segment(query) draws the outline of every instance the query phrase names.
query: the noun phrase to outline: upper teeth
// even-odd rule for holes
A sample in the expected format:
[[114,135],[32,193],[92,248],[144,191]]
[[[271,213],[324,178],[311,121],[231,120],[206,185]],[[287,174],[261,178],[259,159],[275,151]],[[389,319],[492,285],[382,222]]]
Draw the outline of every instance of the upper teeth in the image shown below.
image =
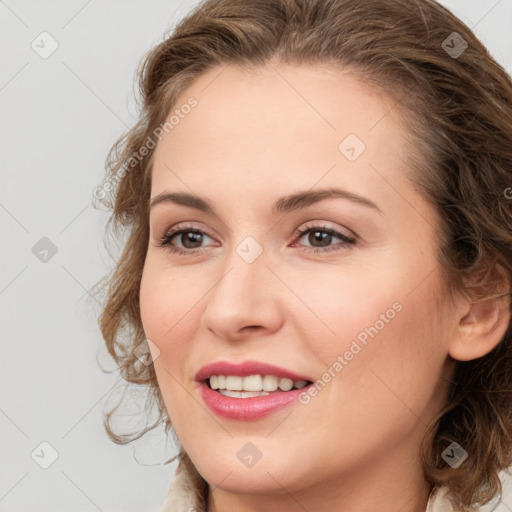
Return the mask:
[[211,389],[225,389],[235,391],[265,391],[269,392],[276,391],[278,387],[283,391],[288,391],[293,388],[300,389],[307,385],[307,381],[303,380],[294,381],[288,378],[281,378],[271,375],[254,375],[243,377],[236,376],[212,375],[209,380]]

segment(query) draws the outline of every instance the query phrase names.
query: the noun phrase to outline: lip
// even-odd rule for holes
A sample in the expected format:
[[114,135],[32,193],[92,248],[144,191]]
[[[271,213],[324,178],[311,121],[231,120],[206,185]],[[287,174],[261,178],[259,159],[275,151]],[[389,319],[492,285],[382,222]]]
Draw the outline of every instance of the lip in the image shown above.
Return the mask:
[[222,361],[214,362],[204,366],[197,372],[195,377],[197,381],[201,382],[213,375],[239,376],[242,377],[253,375],[273,375],[280,378],[288,378],[295,381],[300,380],[313,381],[312,377],[300,375],[283,368],[273,365],[257,361],[248,360],[238,364]]
[[298,400],[300,394],[307,391],[312,384],[300,389],[296,389],[285,392],[273,392],[268,395],[245,398],[236,398],[225,396],[216,391],[212,390],[205,381],[200,383],[200,391],[203,401],[210,410],[219,416],[230,419],[247,421],[256,420],[262,418],[278,411],[292,404]]
[[222,361],[218,361],[204,366],[198,371],[195,377],[200,384],[200,392],[205,405],[213,412],[219,416],[231,419],[249,421],[265,417],[287,406],[291,405],[298,399],[299,395],[308,389],[311,384],[300,389],[295,389],[288,391],[278,391],[262,396],[243,398],[227,397],[210,388],[206,381],[211,375],[227,375],[244,377],[251,375],[273,375],[279,378],[288,378],[295,381],[302,380],[313,382],[311,377],[298,374],[283,368],[273,365],[257,361],[247,361],[237,364]]

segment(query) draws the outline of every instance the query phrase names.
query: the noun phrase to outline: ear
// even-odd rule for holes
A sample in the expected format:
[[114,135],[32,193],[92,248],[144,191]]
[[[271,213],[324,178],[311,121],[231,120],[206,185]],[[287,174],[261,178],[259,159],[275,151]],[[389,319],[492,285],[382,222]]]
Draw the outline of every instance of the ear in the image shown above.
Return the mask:
[[465,299],[457,310],[458,320],[453,337],[450,341],[449,354],[456,360],[465,361],[480,358],[494,349],[502,339],[508,329],[511,317],[508,295],[498,296],[509,291],[509,282],[505,273],[496,269],[499,275],[498,292],[474,302]]

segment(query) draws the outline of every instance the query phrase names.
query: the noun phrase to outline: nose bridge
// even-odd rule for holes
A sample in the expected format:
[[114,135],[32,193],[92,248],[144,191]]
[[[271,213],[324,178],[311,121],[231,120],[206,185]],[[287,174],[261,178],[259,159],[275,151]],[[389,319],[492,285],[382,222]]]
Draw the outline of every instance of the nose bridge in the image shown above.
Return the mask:
[[266,276],[269,272],[266,266],[267,258],[262,245],[253,237],[246,237],[237,245],[232,248],[229,255],[226,260],[222,279],[217,284],[212,291],[211,299],[222,300],[226,305],[230,303],[238,304],[240,308],[244,305],[252,301],[256,301],[265,287]]
[[205,327],[222,337],[232,339],[236,338],[245,326],[260,327],[271,330],[277,328],[279,321],[279,310],[276,306],[275,301],[276,297],[269,292],[269,279],[273,277],[271,272],[267,268],[268,259],[262,245],[253,237],[245,237],[241,242],[231,248],[230,252],[225,261],[222,274],[208,295],[206,308],[203,314],[202,321]]

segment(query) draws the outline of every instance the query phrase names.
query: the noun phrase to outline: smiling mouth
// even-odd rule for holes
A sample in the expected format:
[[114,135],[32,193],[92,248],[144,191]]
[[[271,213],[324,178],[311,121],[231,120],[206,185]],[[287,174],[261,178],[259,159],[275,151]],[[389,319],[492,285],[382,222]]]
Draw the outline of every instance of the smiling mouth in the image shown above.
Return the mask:
[[255,397],[301,389],[313,383],[307,380],[294,380],[287,378],[281,378],[274,375],[252,375],[243,377],[230,375],[213,375],[203,381],[209,388],[224,396],[236,398],[248,398]]

